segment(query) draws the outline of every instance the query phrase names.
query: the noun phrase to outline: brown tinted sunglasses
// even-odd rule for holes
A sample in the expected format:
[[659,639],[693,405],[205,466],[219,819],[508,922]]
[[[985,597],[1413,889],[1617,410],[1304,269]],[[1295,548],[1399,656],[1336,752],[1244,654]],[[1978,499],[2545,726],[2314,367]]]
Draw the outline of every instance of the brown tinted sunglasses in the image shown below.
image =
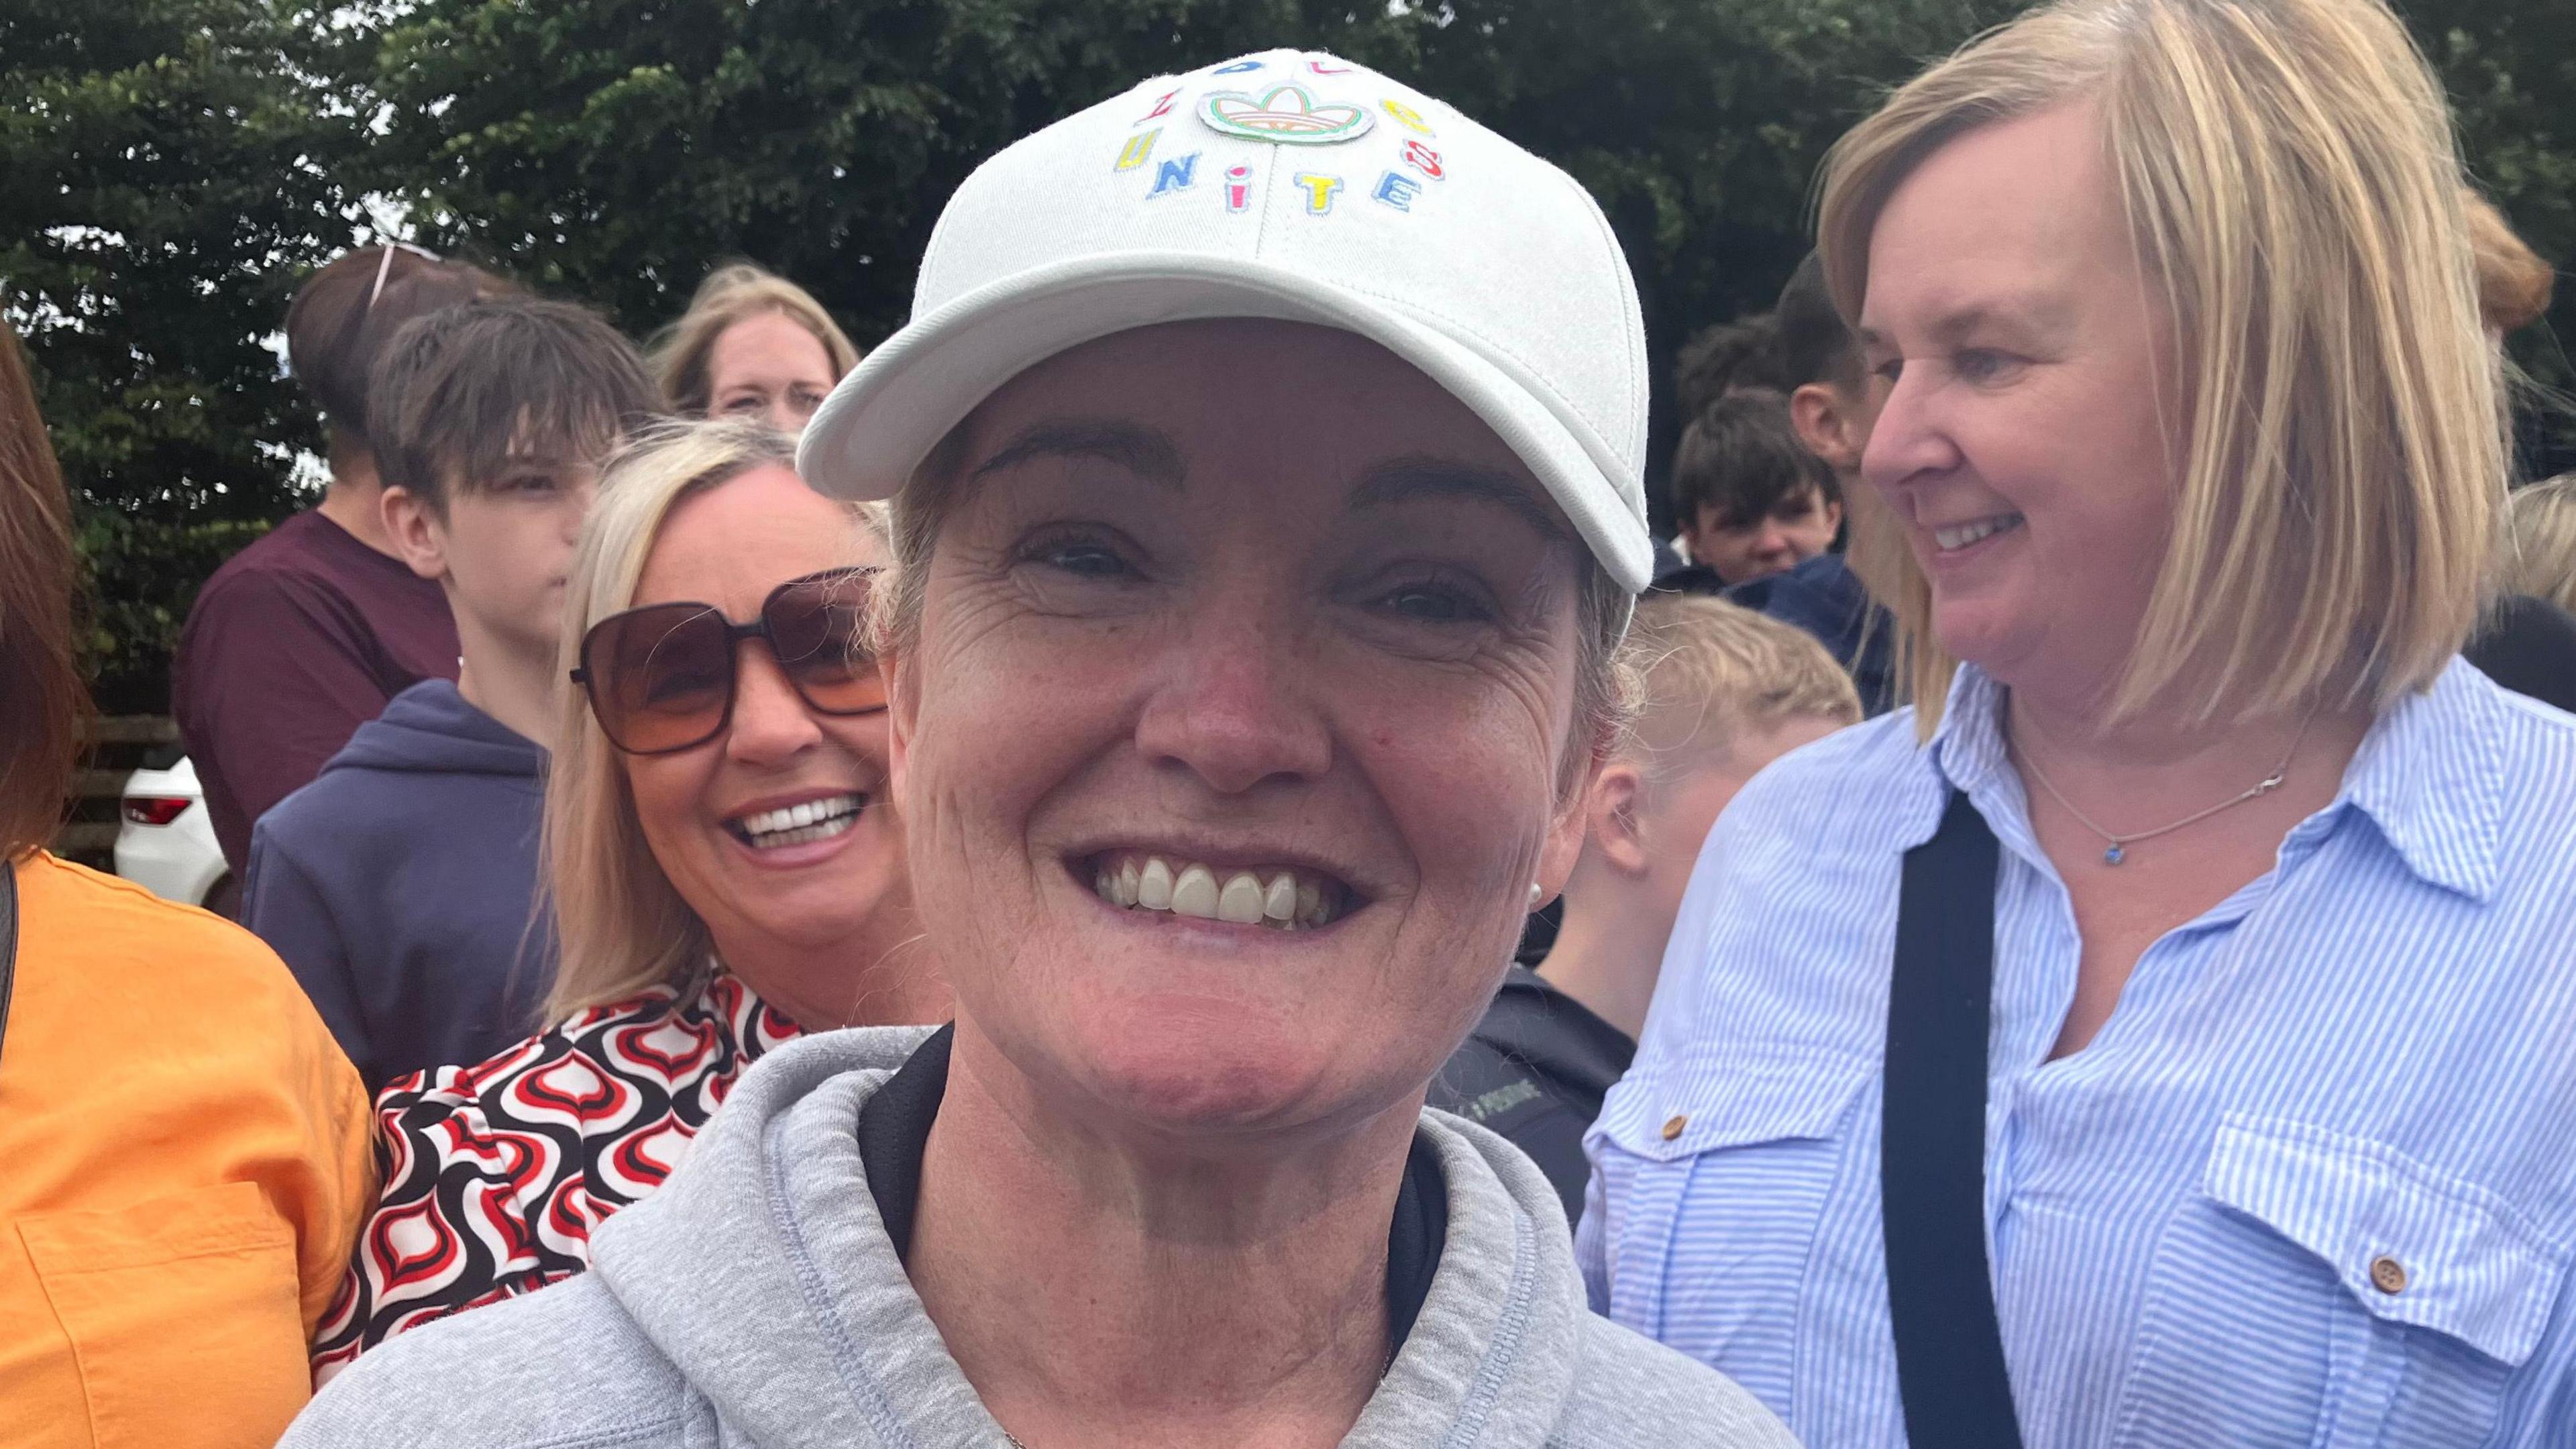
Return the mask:
[[750,638],[765,641],[794,692],[818,714],[858,716],[885,708],[884,681],[864,646],[864,621],[874,569],[855,566],[788,580],[769,593],[754,621],[735,624],[713,605],[681,601],[631,609],[603,619],[586,632],[572,681],[583,687],[592,711],[612,744],[628,753],[650,755],[683,751],[717,738],[728,726],[737,691],[739,647]]

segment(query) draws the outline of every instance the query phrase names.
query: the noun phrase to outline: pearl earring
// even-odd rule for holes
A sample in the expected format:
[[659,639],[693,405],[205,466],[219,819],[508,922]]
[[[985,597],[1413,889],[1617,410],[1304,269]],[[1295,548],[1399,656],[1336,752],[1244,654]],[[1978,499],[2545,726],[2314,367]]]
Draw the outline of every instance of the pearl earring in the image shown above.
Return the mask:
[[1539,905],[1545,893],[1541,884],[1533,881],[1529,888],[1529,906],[1534,909]]

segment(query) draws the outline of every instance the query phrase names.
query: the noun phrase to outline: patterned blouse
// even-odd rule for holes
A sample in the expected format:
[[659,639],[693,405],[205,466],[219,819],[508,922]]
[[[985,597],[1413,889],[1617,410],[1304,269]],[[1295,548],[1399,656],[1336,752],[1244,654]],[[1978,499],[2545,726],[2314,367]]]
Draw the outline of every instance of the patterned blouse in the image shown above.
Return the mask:
[[736,978],[720,969],[685,994],[665,987],[585,1012],[476,1066],[440,1068],[395,1079],[376,1102],[382,1195],[316,1338],[313,1365],[325,1379],[366,1349],[423,1322],[542,1287],[588,1267],[590,1233],[601,1220],[659,1187],[744,1068],[800,1030]]

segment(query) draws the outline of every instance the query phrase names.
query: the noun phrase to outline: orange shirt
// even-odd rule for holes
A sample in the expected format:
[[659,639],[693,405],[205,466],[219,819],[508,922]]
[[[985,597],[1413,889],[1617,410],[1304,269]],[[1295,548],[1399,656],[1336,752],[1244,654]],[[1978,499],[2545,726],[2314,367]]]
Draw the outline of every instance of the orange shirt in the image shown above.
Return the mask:
[[199,910],[167,903],[126,882],[37,854],[16,866],[19,901],[17,979],[0,1050],[0,1444],[10,1449],[267,1449],[311,1393],[305,1346],[338,1284],[373,1190],[370,1108],[355,1072],[278,958],[247,932]]

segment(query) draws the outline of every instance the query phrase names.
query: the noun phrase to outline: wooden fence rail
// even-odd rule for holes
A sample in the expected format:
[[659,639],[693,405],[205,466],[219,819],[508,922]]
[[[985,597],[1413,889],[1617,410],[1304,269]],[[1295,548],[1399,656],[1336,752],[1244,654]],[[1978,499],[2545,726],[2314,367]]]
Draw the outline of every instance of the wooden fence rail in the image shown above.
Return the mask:
[[134,745],[151,746],[176,743],[180,736],[174,719],[160,716],[105,716],[94,720],[88,736],[93,743],[103,745]]
[[161,716],[114,716],[95,719],[88,733],[90,764],[73,775],[69,813],[52,846],[57,855],[105,868],[111,857],[121,823],[119,802],[128,777],[151,749],[179,742],[175,721]]

